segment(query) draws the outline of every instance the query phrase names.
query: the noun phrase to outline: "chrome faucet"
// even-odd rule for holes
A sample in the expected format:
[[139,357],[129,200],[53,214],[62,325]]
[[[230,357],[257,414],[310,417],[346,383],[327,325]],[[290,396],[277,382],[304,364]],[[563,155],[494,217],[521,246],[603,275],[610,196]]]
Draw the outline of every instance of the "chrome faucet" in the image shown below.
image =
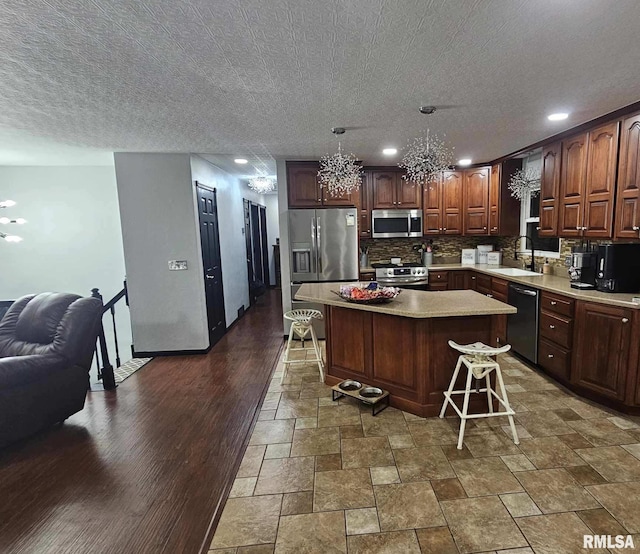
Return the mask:
[[[533,240],[530,236],[526,235],[521,235],[516,238],[514,242],[514,260],[518,260],[518,242],[520,238],[524,238],[529,240],[531,244],[531,263],[527,266],[526,264],[525,267],[535,272],[535,255],[534,244]],[[526,240],[525,242],[525,248],[526,246]]]

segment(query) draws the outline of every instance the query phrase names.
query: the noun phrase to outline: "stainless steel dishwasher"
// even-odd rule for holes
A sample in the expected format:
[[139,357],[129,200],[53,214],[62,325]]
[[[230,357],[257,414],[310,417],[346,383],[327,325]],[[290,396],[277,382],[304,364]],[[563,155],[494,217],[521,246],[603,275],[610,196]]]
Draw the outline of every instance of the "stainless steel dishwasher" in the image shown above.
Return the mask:
[[509,283],[508,303],[517,308],[517,313],[508,315],[507,340],[515,352],[530,361],[537,364],[538,358],[538,344],[539,290],[518,284]]

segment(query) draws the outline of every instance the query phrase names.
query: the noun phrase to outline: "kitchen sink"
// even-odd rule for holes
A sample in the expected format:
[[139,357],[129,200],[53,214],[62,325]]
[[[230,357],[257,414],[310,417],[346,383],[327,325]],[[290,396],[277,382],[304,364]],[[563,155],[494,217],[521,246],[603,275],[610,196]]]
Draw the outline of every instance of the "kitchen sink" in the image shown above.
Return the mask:
[[487,270],[493,273],[506,276],[521,277],[529,277],[540,276],[543,274],[531,271],[515,268],[501,268],[499,269],[495,269]]

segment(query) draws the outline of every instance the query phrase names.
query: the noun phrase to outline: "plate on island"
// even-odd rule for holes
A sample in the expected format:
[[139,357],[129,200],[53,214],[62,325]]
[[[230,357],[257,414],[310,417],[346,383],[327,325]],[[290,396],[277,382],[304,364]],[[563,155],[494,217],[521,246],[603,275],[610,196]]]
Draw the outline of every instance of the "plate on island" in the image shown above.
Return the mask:
[[389,287],[381,286],[376,282],[370,282],[368,283],[361,283],[350,285],[342,285],[339,292],[332,291],[341,298],[349,302],[361,304],[380,304],[389,302],[396,298],[402,290],[396,287]]

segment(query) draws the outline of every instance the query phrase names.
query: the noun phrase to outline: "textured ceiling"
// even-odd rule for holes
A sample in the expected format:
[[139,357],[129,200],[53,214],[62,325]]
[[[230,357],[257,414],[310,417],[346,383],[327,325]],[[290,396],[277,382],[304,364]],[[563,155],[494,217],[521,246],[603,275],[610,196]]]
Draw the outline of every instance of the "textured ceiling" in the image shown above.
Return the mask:
[[[400,147],[426,127],[446,135],[458,156],[487,161],[639,99],[640,49],[634,46],[640,15],[638,0],[397,0],[191,0],[2,0],[0,7],[0,136],[4,147],[12,132],[94,151],[180,151],[242,156],[267,163],[271,157],[316,158],[336,148],[331,126],[351,128],[343,138],[345,147],[367,163],[382,163],[381,148],[390,145]],[[572,118],[559,124],[546,121],[546,113],[569,110]],[[421,103],[443,106],[434,116],[421,116],[416,110]]]

